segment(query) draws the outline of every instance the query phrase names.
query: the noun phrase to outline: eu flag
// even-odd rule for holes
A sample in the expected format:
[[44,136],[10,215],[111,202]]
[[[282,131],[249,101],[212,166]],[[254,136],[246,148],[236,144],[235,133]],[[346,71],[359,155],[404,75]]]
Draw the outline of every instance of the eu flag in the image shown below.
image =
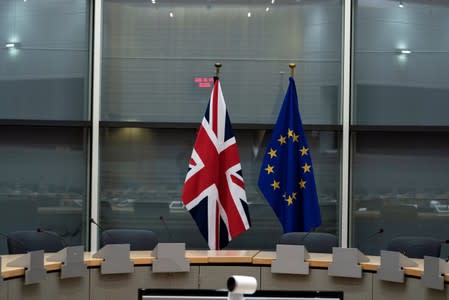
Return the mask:
[[284,232],[294,232],[309,231],[321,225],[321,217],[314,177],[310,150],[307,143],[298,108],[298,98],[294,79],[290,76],[288,89],[285,98],[265,154],[259,177],[258,186],[274,211],[282,224]]

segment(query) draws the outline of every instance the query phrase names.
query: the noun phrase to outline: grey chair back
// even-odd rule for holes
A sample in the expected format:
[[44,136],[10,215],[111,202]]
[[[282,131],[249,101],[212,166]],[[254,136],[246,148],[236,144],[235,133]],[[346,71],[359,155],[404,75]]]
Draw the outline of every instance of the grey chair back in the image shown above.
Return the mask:
[[400,237],[394,238],[387,244],[387,250],[392,251],[396,251],[401,253],[410,258],[418,258],[422,259],[424,256],[428,256],[439,257],[441,249],[442,244],[441,240],[429,237],[407,236]]
[[279,244],[304,245],[306,249],[310,252],[319,253],[332,253],[332,247],[338,247],[338,241],[336,236],[332,234],[328,233],[314,232],[290,232],[282,235],[280,239]]
[[102,232],[101,237],[100,243],[101,247],[108,244],[130,244],[130,250],[153,250],[158,243],[158,239],[156,235],[153,231],[148,230],[134,229],[110,229]]
[[61,236],[59,236],[56,232],[50,231],[33,231],[16,231],[11,233],[7,235],[8,253],[11,254],[21,254],[29,252],[29,251],[44,250],[44,252],[57,252],[61,250],[65,247],[65,243]]

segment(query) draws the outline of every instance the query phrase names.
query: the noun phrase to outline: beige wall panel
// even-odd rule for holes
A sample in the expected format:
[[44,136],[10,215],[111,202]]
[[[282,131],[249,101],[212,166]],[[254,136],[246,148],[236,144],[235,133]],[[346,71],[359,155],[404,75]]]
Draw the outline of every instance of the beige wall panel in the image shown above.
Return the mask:
[[25,285],[24,278],[18,278],[7,281],[8,297],[5,299],[12,300],[53,300],[51,299],[60,300],[89,300],[89,275],[85,275],[84,277],[64,279],[60,279],[60,272],[47,273],[47,279],[39,284]]
[[252,266],[200,266],[200,270],[199,277],[200,281],[199,285],[200,289],[221,289],[226,288],[227,279],[233,275],[237,275],[252,276],[256,278],[258,283],[258,290],[260,287],[260,267]]
[[397,283],[387,282],[379,280],[377,274],[373,274],[373,300],[392,299],[397,300],[432,300],[449,299],[449,293],[447,288],[443,291],[429,289],[423,286],[423,282],[420,279],[408,277],[406,278],[404,283]]

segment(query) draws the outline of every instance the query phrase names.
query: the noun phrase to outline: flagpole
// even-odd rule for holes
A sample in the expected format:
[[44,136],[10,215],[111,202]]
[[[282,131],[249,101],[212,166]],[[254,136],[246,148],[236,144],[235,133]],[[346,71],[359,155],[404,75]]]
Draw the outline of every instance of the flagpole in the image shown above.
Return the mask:
[[[220,239],[219,241],[220,233],[220,227],[219,225],[216,229],[215,238],[215,249],[212,250],[219,250],[221,249],[220,244]],[[215,84],[219,79],[219,74],[222,64],[218,62],[214,64],[216,71],[214,78],[214,87],[213,91],[215,91]],[[216,216],[216,221],[215,219],[216,224],[220,224],[220,216],[218,213]],[[217,88],[218,90],[220,89],[218,88]]]
[[214,77],[214,81],[218,79],[219,79],[219,75],[220,69],[222,66],[222,64],[217,62],[216,64],[215,62],[216,73]]
[[294,77],[295,67],[296,69],[296,65],[295,63],[291,63],[289,64],[290,72],[290,76],[293,77]]

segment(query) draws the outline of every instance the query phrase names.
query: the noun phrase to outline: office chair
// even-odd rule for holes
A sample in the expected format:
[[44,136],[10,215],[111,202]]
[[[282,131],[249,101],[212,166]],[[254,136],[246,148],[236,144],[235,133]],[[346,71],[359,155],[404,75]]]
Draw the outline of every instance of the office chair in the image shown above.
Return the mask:
[[153,250],[158,243],[158,239],[156,235],[153,231],[148,230],[130,229],[110,229],[102,232],[100,241],[101,247],[108,244],[130,244],[130,250]]
[[280,239],[279,244],[299,245],[304,245],[306,249],[310,252],[319,253],[332,253],[332,248],[338,246],[337,236],[329,233],[313,232],[290,232],[282,235]]
[[54,232],[50,231],[16,231],[11,233],[7,236],[8,254],[21,254],[29,252],[29,251],[44,250],[44,252],[57,252],[61,250],[65,247],[65,243],[61,236]]
[[394,238],[387,244],[387,250],[392,251],[397,251],[401,253],[410,258],[418,258],[422,259],[424,256],[428,256],[439,257],[441,248],[442,241],[434,238],[427,237],[405,236]]

